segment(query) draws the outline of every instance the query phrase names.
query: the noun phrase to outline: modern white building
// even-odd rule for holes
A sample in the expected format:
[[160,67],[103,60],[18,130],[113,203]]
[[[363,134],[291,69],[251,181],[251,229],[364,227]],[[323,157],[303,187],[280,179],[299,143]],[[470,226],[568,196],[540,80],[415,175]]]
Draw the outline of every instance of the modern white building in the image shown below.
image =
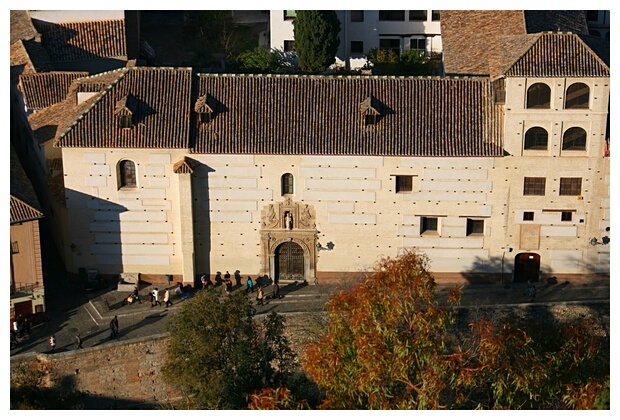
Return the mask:
[[[394,50],[398,52],[409,50],[418,50],[427,55],[442,52],[440,21],[440,10],[391,10],[387,11],[369,10],[340,10],[336,12],[341,23],[340,44],[336,59],[336,66],[342,66],[354,69],[363,67],[367,63],[366,54],[372,49],[377,48]],[[275,10],[270,12],[270,48],[286,51],[294,51],[294,35],[293,24],[296,14],[294,10]]]

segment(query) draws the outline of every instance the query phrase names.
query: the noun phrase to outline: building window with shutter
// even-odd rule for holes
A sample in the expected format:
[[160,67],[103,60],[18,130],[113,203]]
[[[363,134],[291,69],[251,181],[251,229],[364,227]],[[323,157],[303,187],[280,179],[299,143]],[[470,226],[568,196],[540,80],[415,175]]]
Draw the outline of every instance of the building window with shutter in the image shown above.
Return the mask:
[[559,196],[581,196],[582,178],[560,178],[560,187]]
[[351,12],[350,10],[351,22],[364,22],[364,10],[352,10]]
[[396,193],[412,192],[413,190],[413,176],[409,175],[397,175],[396,178],[396,182],[395,189]]
[[566,96],[565,109],[589,109],[589,86],[583,83],[574,83],[566,90]]
[[467,233],[466,231],[467,236],[473,235],[476,236],[482,236],[484,233],[484,220],[480,219],[469,219],[468,217],[467,222],[467,229],[466,227]]
[[438,218],[436,217],[421,217],[421,234],[433,235],[437,235],[438,233]]
[[134,161],[128,160],[121,160],[118,165],[119,189],[126,188],[137,188],[137,181],[135,165]]
[[288,173],[285,174],[281,176],[281,194],[282,196],[295,193],[294,192],[294,178],[292,174]]
[[585,151],[586,149],[587,134],[585,130],[579,127],[571,127],[564,133],[562,145],[562,150],[566,150]]
[[528,211],[524,212],[523,213],[523,221],[533,221],[534,219],[534,212]]
[[524,188],[523,195],[532,196],[532,195],[539,196],[544,196],[545,194],[546,178],[542,177],[524,177]]
[[531,109],[549,109],[550,107],[551,90],[549,86],[543,83],[536,83],[528,88],[527,93],[527,101],[526,108]]

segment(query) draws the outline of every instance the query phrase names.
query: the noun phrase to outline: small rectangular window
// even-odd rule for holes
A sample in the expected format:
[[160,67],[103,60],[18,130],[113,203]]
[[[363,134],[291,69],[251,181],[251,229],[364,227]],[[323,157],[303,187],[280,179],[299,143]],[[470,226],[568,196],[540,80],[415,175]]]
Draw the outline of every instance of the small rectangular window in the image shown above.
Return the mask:
[[294,40],[285,40],[284,43],[284,51],[287,52],[293,52],[295,51]]
[[120,116],[120,124],[121,128],[126,129],[130,129],[132,126],[132,116],[130,115],[122,115],[124,116]]
[[11,252],[12,254],[16,254],[19,253],[19,249],[18,242],[16,241],[12,242],[11,243]]
[[379,11],[379,20],[382,21],[404,21],[405,19],[405,12],[403,9],[402,11],[396,10],[383,10]]
[[364,22],[364,11],[362,10],[353,10],[349,13],[351,13],[351,22]]
[[413,190],[413,176],[407,175],[397,175],[396,178],[396,193],[408,192],[412,192]]
[[523,212],[523,221],[533,221],[534,219],[534,212],[529,212],[529,211],[527,212]]
[[467,236],[472,235],[483,235],[484,233],[484,220],[476,219],[467,219]]
[[564,196],[577,196],[581,195],[581,190],[582,178],[560,178],[560,190],[559,195]]
[[410,10],[409,13],[409,21],[426,21],[427,19],[427,11],[425,10]]
[[524,177],[524,190],[523,195],[527,195],[544,196],[545,194],[545,190],[546,178],[542,177]]
[[439,21],[440,19],[440,11],[438,10],[432,10],[432,21]]
[[400,39],[381,38],[379,42],[379,48],[383,50],[393,50],[398,54],[400,54]]
[[421,220],[421,234],[436,234],[438,231],[438,221],[437,217],[422,217]]
[[411,38],[410,41],[410,50],[418,50],[423,52],[426,51],[426,39],[424,38]]
[[351,41],[351,53],[354,54],[364,54],[364,50],[363,41]]
[[561,221],[572,221],[572,212],[568,211],[562,211],[561,214]]

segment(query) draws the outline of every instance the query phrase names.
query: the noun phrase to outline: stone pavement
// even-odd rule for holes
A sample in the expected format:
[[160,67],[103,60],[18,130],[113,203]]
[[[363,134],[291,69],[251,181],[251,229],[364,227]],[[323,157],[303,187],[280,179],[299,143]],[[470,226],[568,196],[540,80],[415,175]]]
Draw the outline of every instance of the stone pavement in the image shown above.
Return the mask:
[[[165,324],[183,303],[181,297],[173,296],[173,305],[167,309],[164,304],[151,308],[148,302],[148,294],[156,286],[162,291],[167,286],[157,285],[148,285],[140,290],[141,303],[122,304],[128,292],[118,292],[113,285],[104,290],[87,293],[78,286],[65,281],[49,295],[51,301],[48,305],[49,321],[33,328],[30,336],[11,351],[11,357],[29,357],[37,353],[50,353],[47,339],[53,333],[57,341],[56,353],[75,350],[75,334],[80,332],[84,348],[113,345],[119,342],[150,337],[155,339],[163,336]],[[559,302],[569,303],[573,302],[584,303],[588,301],[610,301],[610,289],[608,281],[573,283],[559,281],[555,284],[536,282],[537,296],[535,303],[530,302],[530,298],[524,295],[526,284],[512,284],[508,286],[493,284],[466,284],[458,285],[438,284],[436,289],[440,300],[452,286],[460,286],[464,292],[461,301],[461,306],[510,305],[546,305]],[[312,285],[301,283],[281,284],[282,299],[271,299],[272,284],[265,287],[265,306],[255,305],[259,317],[273,311],[284,314],[317,312],[323,310],[325,302],[343,286],[335,284]],[[109,322],[115,315],[119,320],[119,337],[110,339]],[[240,285],[233,288],[233,293],[243,292],[245,285]],[[218,287],[224,294],[223,286]]]

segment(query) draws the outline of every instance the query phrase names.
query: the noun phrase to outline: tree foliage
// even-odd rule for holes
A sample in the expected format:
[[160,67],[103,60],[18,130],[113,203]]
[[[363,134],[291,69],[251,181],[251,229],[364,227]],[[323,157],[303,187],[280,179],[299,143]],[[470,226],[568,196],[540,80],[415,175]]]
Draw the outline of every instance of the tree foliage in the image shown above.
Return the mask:
[[340,30],[340,22],[335,11],[328,11],[322,10],[318,11],[300,10],[296,12],[296,18],[293,23],[294,27],[295,49],[298,56],[299,67],[301,71],[309,73],[319,73],[325,71],[331,64],[335,63],[335,58],[340,42],[338,35]]
[[461,293],[460,289],[451,289],[445,301],[439,302],[435,297],[435,284],[428,270],[428,258],[411,251],[396,259],[386,258],[380,261],[366,281],[352,289],[338,294],[328,304],[330,319],[326,335],[310,346],[304,357],[303,366],[326,395],[322,408],[337,409],[592,409],[596,399],[604,390],[609,374],[609,365],[602,353],[605,339],[588,320],[561,324],[553,323],[494,324],[484,318],[471,323],[470,330],[460,331],[455,322]]
[[367,66],[372,68],[374,73],[380,75],[424,76],[432,74],[432,67],[431,60],[416,50],[410,50],[404,51],[399,55],[395,50],[381,49],[374,48],[368,52],[368,59],[369,63]]
[[292,364],[294,356],[283,333],[283,317],[274,313],[265,318],[263,326],[252,321],[255,310],[245,294],[238,292],[222,296],[216,288],[202,291],[183,305],[181,311],[173,316],[166,327],[170,334],[166,361],[162,369],[165,380],[179,389],[194,402],[195,408],[224,409],[237,409],[247,406],[247,396],[254,391],[267,387],[277,386]]
[[290,57],[285,53],[279,50],[275,49],[268,51],[262,47],[257,47],[252,50],[243,51],[237,58],[236,63],[240,72],[255,73],[266,73],[270,74],[277,73],[292,73],[297,64],[291,62]]
[[305,369],[325,392],[327,397],[322,407],[333,409],[440,409],[439,396],[444,387],[444,379],[448,361],[445,357],[446,351],[447,327],[453,323],[456,315],[454,307],[459,301],[461,290],[455,289],[450,292],[449,300],[444,304],[436,303],[434,295],[434,283],[428,269],[428,260],[410,251],[397,259],[385,258],[378,263],[372,275],[360,285],[336,295],[327,305],[331,319],[326,336],[308,348],[304,362]]

